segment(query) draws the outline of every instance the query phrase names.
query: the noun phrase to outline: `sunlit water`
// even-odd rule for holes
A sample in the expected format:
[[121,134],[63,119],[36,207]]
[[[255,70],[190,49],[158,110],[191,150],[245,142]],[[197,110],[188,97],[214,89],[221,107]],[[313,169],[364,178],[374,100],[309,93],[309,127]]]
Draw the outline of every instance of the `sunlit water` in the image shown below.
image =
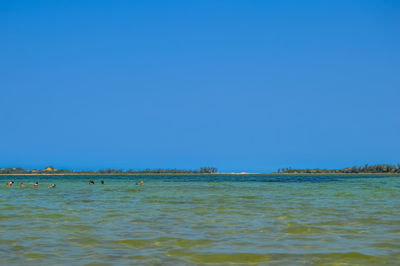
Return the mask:
[[[399,265],[400,257],[400,176],[315,176],[284,175],[222,176],[176,176],[167,175],[163,176],[91,176],[0,176],[0,265],[29,265],[132,265],[136,264],[191,265],[199,264],[288,265],[343,265],[350,264],[373,265]],[[14,187],[9,188],[4,185],[7,180],[15,180]],[[33,189],[33,181],[39,181],[39,189]],[[96,180],[96,185],[88,185],[88,179]],[[139,180],[144,180],[144,186],[134,185]],[[52,183],[58,184],[55,189],[47,188]],[[18,186],[20,181],[26,183],[24,188]],[[98,182],[102,179],[106,182],[103,186]]]

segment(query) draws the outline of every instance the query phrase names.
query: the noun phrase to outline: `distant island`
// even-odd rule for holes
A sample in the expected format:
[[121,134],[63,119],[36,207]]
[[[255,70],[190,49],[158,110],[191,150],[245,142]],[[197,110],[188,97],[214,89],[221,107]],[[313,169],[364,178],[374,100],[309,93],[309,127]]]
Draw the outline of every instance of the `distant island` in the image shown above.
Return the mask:
[[130,170],[115,169],[109,168],[111,169],[98,170],[80,171],[76,171],[64,169],[59,169],[52,167],[54,166],[50,166],[40,170],[35,169],[31,170],[26,170],[20,167],[14,168],[0,168],[0,174],[99,174],[97,175],[106,174],[210,174],[217,173],[217,168],[213,167],[202,167],[198,170],[192,170],[170,169],[152,169],[136,170],[128,169]]
[[388,173],[386,174],[395,173],[400,173],[400,162],[397,166],[388,164],[383,164],[371,165],[365,164],[363,167],[355,166],[349,168],[337,169],[298,169],[286,168],[278,169],[277,173],[290,174],[325,174],[329,173],[340,174],[356,174],[361,173],[359,174],[380,173]]
[[133,170],[131,169],[127,170],[117,169],[87,170],[77,170],[58,169],[51,166],[39,170],[35,169],[31,170],[27,170],[19,167],[15,168],[0,168],[0,174],[5,175],[11,174],[30,175],[41,175],[45,174],[49,175],[54,174],[62,174],[66,175],[71,174],[117,175],[142,174],[400,174],[400,162],[397,166],[388,164],[367,165],[361,166],[363,167],[356,166],[340,169],[303,169],[281,168],[275,172],[267,173],[230,172],[219,173],[217,168],[213,167],[202,167],[198,170],[170,169],[155,169]]

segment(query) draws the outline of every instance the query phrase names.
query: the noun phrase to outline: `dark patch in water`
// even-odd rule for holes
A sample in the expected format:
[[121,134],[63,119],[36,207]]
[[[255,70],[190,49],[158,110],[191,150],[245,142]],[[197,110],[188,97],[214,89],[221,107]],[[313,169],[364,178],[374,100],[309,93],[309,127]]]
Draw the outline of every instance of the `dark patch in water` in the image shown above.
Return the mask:
[[[315,175],[304,175],[300,174],[292,175],[259,174],[231,175],[218,174],[214,175],[142,175],[144,176],[116,175],[109,176],[95,175],[89,177],[95,180],[100,179],[105,180],[107,184],[112,183],[113,180],[122,180],[132,184],[138,182],[138,180],[157,180],[167,182],[267,182],[290,183],[318,183],[335,182],[353,179],[357,179],[382,178],[393,177],[393,175],[375,175],[371,174],[367,175],[325,175],[321,174]],[[86,175],[68,175],[58,176],[47,175],[45,176],[34,176],[37,180],[52,182],[55,180],[80,180],[84,182],[90,178]],[[104,191],[113,191],[109,188],[105,188]],[[6,180],[8,176],[4,176]],[[41,198],[44,195],[40,195]]]

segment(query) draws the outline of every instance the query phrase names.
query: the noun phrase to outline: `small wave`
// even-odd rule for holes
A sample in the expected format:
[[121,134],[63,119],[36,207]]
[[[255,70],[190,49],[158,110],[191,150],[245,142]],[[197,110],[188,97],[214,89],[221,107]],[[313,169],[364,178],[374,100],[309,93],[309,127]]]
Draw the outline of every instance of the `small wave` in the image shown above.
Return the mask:
[[315,235],[322,234],[327,232],[327,229],[322,228],[318,227],[304,226],[290,226],[290,227],[283,230],[286,234],[290,234],[307,235]]
[[166,256],[179,256],[177,257],[185,256],[189,262],[195,263],[206,264],[210,264],[221,263],[225,264],[234,263],[263,263],[267,262],[271,260],[270,256],[265,254],[251,253],[201,253],[184,251],[184,250],[175,249],[169,252]]

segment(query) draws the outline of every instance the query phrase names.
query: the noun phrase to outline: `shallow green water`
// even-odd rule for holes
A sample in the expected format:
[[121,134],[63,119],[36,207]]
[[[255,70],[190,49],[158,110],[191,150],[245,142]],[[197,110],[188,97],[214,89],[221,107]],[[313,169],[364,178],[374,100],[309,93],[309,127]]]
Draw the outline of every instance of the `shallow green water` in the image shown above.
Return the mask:
[[[209,264],[278,265],[344,265],[348,264],[373,265],[400,265],[400,176],[262,176],[202,176],[90,177],[97,181],[105,179],[105,185],[87,183],[89,177],[81,176],[12,177],[0,176],[0,264],[28,265],[115,265],[152,264],[174,265]],[[4,186],[7,180],[14,180],[16,184],[11,188]],[[135,181],[144,179],[145,186],[136,186]],[[39,189],[32,189],[34,181],[40,181]],[[53,183],[58,184],[55,190],[46,187]],[[24,188],[17,187],[21,180],[26,184]]]

